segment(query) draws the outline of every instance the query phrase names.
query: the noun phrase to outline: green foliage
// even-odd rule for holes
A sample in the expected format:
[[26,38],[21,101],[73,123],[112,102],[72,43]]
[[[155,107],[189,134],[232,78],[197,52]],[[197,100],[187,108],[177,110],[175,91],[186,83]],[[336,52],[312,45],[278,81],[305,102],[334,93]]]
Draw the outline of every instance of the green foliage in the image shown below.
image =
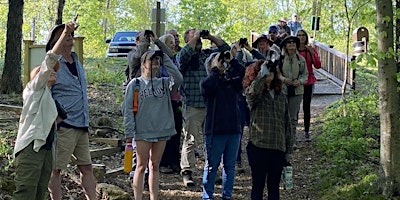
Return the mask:
[[11,195],[15,188],[13,179],[13,175],[9,175],[12,174],[12,167],[14,162],[13,157],[13,146],[9,145],[12,144],[17,134],[17,130],[10,131],[6,130],[0,130],[0,135],[2,136],[0,139],[0,190],[3,191],[3,194],[7,194]]
[[113,88],[111,92],[116,96],[116,101],[119,103],[123,102],[122,83],[125,79],[126,58],[90,58],[85,60],[85,66],[87,79],[88,83],[92,83],[95,88],[102,84],[108,84],[112,86],[118,86]]
[[126,64],[126,59],[114,58],[90,58],[92,59],[87,59],[87,61],[85,61],[85,67],[87,75],[87,79],[88,83],[97,83],[101,84],[103,83],[116,84],[120,84],[124,80],[125,76],[124,72]]
[[378,96],[376,91],[371,90],[369,94],[354,93],[348,96],[345,103],[339,101],[331,105],[322,116],[324,116],[324,122],[321,126],[322,134],[318,136],[318,142],[317,146],[318,152],[324,155],[319,161],[321,165],[328,166],[323,168],[319,171],[320,181],[317,187],[323,199],[369,199],[380,192],[373,188],[377,188],[377,178],[379,162],[379,135],[380,137],[379,125]]

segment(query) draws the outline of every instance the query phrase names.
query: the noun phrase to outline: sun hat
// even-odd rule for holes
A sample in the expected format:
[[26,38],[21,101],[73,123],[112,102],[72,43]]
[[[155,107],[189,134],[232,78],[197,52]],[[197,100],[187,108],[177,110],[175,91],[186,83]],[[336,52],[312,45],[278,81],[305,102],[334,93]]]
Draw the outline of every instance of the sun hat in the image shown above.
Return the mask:
[[[62,31],[65,27],[65,24],[60,24],[53,26],[50,30],[47,36],[47,40],[46,49],[45,49],[47,53],[52,47],[52,43],[54,46],[55,42],[56,41],[53,41],[58,30],[62,29]],[[74,32],[71,32],[72,36],[74,35]]]
[[266,39],[271,47],[273,43],[272,39],[271,41],[269,37],[269,36],[265,34],[261,34],[252,44],[253,49],[254,48],[257,48],[258,44],[259,43],[261,39]]
[[278,20],[278,21],[283,22],[287,22],[286,18],[283,17]]
[[300,45],[300,41],[298,37],[294,36],[288,36],[286,37],[281,41],[280,46],[281,49],[286,45],[289,40],[293,40],[295,42],[297,49]]

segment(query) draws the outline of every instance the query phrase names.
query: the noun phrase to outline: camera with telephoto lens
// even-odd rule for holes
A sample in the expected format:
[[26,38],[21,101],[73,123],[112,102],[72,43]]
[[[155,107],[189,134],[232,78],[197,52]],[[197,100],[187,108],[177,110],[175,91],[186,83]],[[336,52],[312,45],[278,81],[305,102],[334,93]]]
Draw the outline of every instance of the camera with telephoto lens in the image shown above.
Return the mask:
[[153,36],[154,38],[154,34],[153,31],[149,30],[145,30],[144,35],[144,36],[148,37]]
[[209,35],[209,30],[201,30],[200,33],[200,37],[204,37]]
[[218,60],[220,61],[224,61],[225,57],[227,59],[229,59],[231,55],[229,51],[225,52],[221,52],[219,57]]
[[240,38],[239,41],[239,45],[242,46],[246,44],[247,42],[247,38]]

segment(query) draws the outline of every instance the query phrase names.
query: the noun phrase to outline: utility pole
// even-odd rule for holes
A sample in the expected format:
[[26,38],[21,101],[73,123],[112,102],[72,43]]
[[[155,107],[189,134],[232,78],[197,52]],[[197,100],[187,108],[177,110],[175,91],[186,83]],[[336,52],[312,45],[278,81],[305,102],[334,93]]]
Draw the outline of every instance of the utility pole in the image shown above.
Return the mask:
[[165,9],[161,9],[161,4],[158,0],[157,2],[156,9],[152,9],[152,29],[156,34],[157,36],[161,36],[165,31]]
[[161,15],[160,17],[161,13],[161,6],[159,1],[157,1],[156,12],[156,29],[155,31],[157,36],[161,36],[160,31],[160,23]]

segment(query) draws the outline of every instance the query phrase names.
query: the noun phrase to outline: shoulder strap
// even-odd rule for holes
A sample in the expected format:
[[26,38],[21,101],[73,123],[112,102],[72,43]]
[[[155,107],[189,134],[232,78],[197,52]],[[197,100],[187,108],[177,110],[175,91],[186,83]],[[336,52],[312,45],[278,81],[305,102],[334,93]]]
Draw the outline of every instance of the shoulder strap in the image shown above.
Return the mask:
[[279,69],[281,73],[283,73],[282,68],[283,67],[283,63],[285,56],[283,55],[281,55],[279,59]]
[[138,99],[140,88],[140,83],[138,78],[136,78],[134,79],[135,83],[134,91],[133,106],[133,113],[136,114],[138,110]]

